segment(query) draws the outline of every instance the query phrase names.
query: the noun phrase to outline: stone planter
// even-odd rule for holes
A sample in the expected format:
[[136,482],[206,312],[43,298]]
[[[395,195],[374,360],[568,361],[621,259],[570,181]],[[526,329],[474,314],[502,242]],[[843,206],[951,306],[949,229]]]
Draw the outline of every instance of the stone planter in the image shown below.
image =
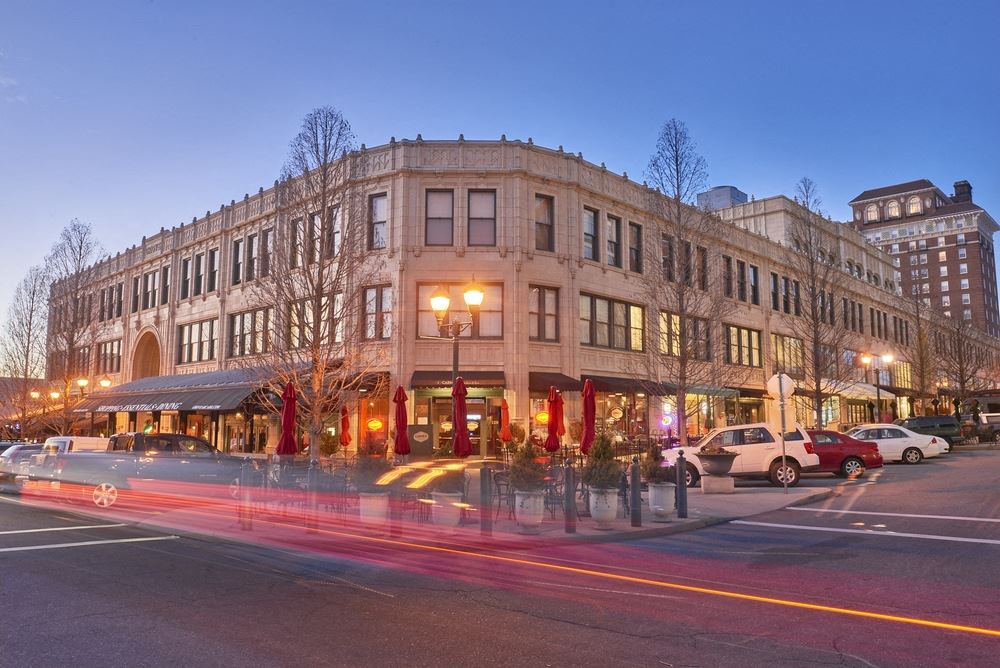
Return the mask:
[[655,521],[663,522],[669,521],[674,512],[675,494],[675,485],[668,483],[648,483],[649,493],[648,497],[649,501],[649,507]]
[[724,476],[729,475],[734,459],[739,455],[735,453],[729,454],[714,454],[696,453],[697,456],[706,474],[712,476]]
[[359,500],[360,520],[362,524],[377,526],[385,525],[388,519],[389,499],[389,493],[381,493],[359,492]]
[[521,529],[521,533],[534,534],[538,532],[544,516],[544,493],[540,491],[525,492],[521,491],[515,491],[515,517]]
[[460,524],[462,509],[455,504],[461,503],[462,497],[462,492],[432,492],[431,495],[433,502],[431,509],[431,517],[433,524],[440,526],[456,527]]
[[599,489],[591,488],[589,491],[589,507],[591,515],[597,524],[597,528],[605,530],[611,529],[614,521],[617,518],[619,502],[618,491],[615,489]]

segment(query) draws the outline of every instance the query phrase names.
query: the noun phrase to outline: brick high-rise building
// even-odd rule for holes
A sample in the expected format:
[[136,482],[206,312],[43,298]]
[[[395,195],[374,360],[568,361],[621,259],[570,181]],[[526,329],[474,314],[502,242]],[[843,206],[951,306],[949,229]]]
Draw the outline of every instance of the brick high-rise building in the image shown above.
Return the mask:
[[971,185],[966,181],[954,182],[954,195],[947,195],[929,180],[923,179],[864,191],[851,201],[855,226],[873,243],[891,255],[899,275],[897,281],[905,295],[919,294],[927,305],[948,317],[972,320],[976,326],[993,336],[1000,336],[996,275],[993,236],[1000,228],[988,212],[973,202]]

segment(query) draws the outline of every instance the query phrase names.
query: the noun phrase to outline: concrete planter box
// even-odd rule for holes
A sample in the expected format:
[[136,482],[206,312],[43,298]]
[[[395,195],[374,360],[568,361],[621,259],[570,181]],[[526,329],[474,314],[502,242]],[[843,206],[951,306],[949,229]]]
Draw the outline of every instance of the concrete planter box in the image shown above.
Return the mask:
[[650,510],[656,521],[664,522],[670,520],[674,513],[675,489],[675,485],[667,483],[651,483],[648,485],[649,491],[648,497]]
[[618,491],[615,489],[597,489],[591,488],[589,492],[589,507],[591,515],[597,524],[597,529],[607,530],[611,529],[614,521],[618,515],[619,500]]
[[515,516],[523,534],[534,534],[538,532],[544,516],[544,493],[540,491],[524,492],[515,490]]

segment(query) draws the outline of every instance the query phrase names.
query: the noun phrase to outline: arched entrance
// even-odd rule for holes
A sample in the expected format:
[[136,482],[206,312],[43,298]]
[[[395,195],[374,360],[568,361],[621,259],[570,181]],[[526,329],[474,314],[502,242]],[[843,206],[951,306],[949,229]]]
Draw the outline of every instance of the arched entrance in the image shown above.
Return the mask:
[[132,372],[132,380],[136,380],[159,375],[160,371],[160,347],[157,339],[153,332],[146,332],[139,338],[133,355]]

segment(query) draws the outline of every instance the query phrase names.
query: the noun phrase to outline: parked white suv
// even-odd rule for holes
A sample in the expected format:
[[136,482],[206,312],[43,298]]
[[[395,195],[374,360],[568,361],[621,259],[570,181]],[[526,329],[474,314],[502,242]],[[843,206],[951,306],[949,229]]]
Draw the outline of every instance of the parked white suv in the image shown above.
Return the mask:
[[[781,486],[786,482],[790,487],[799,483],[801,472],[813,470],[819,467],[819,456],[814,452],[811,440],[804,428],[797,424],[785,436],[785,466],[782,468],[782,454],[780,432],[771,425],[764,423],[749,424],[723,427],[714,429],[693,447],[685,448],[686,472],[688,487],[695,486],[705,471],[698,457],[698,450],[704,445],[717,445],[740,455],[734,459],[730,475],[737,477],[766,478],[774,485]],[[663,452],[667,464],[674,465],[677,459],[677,449],[668,449]]]

